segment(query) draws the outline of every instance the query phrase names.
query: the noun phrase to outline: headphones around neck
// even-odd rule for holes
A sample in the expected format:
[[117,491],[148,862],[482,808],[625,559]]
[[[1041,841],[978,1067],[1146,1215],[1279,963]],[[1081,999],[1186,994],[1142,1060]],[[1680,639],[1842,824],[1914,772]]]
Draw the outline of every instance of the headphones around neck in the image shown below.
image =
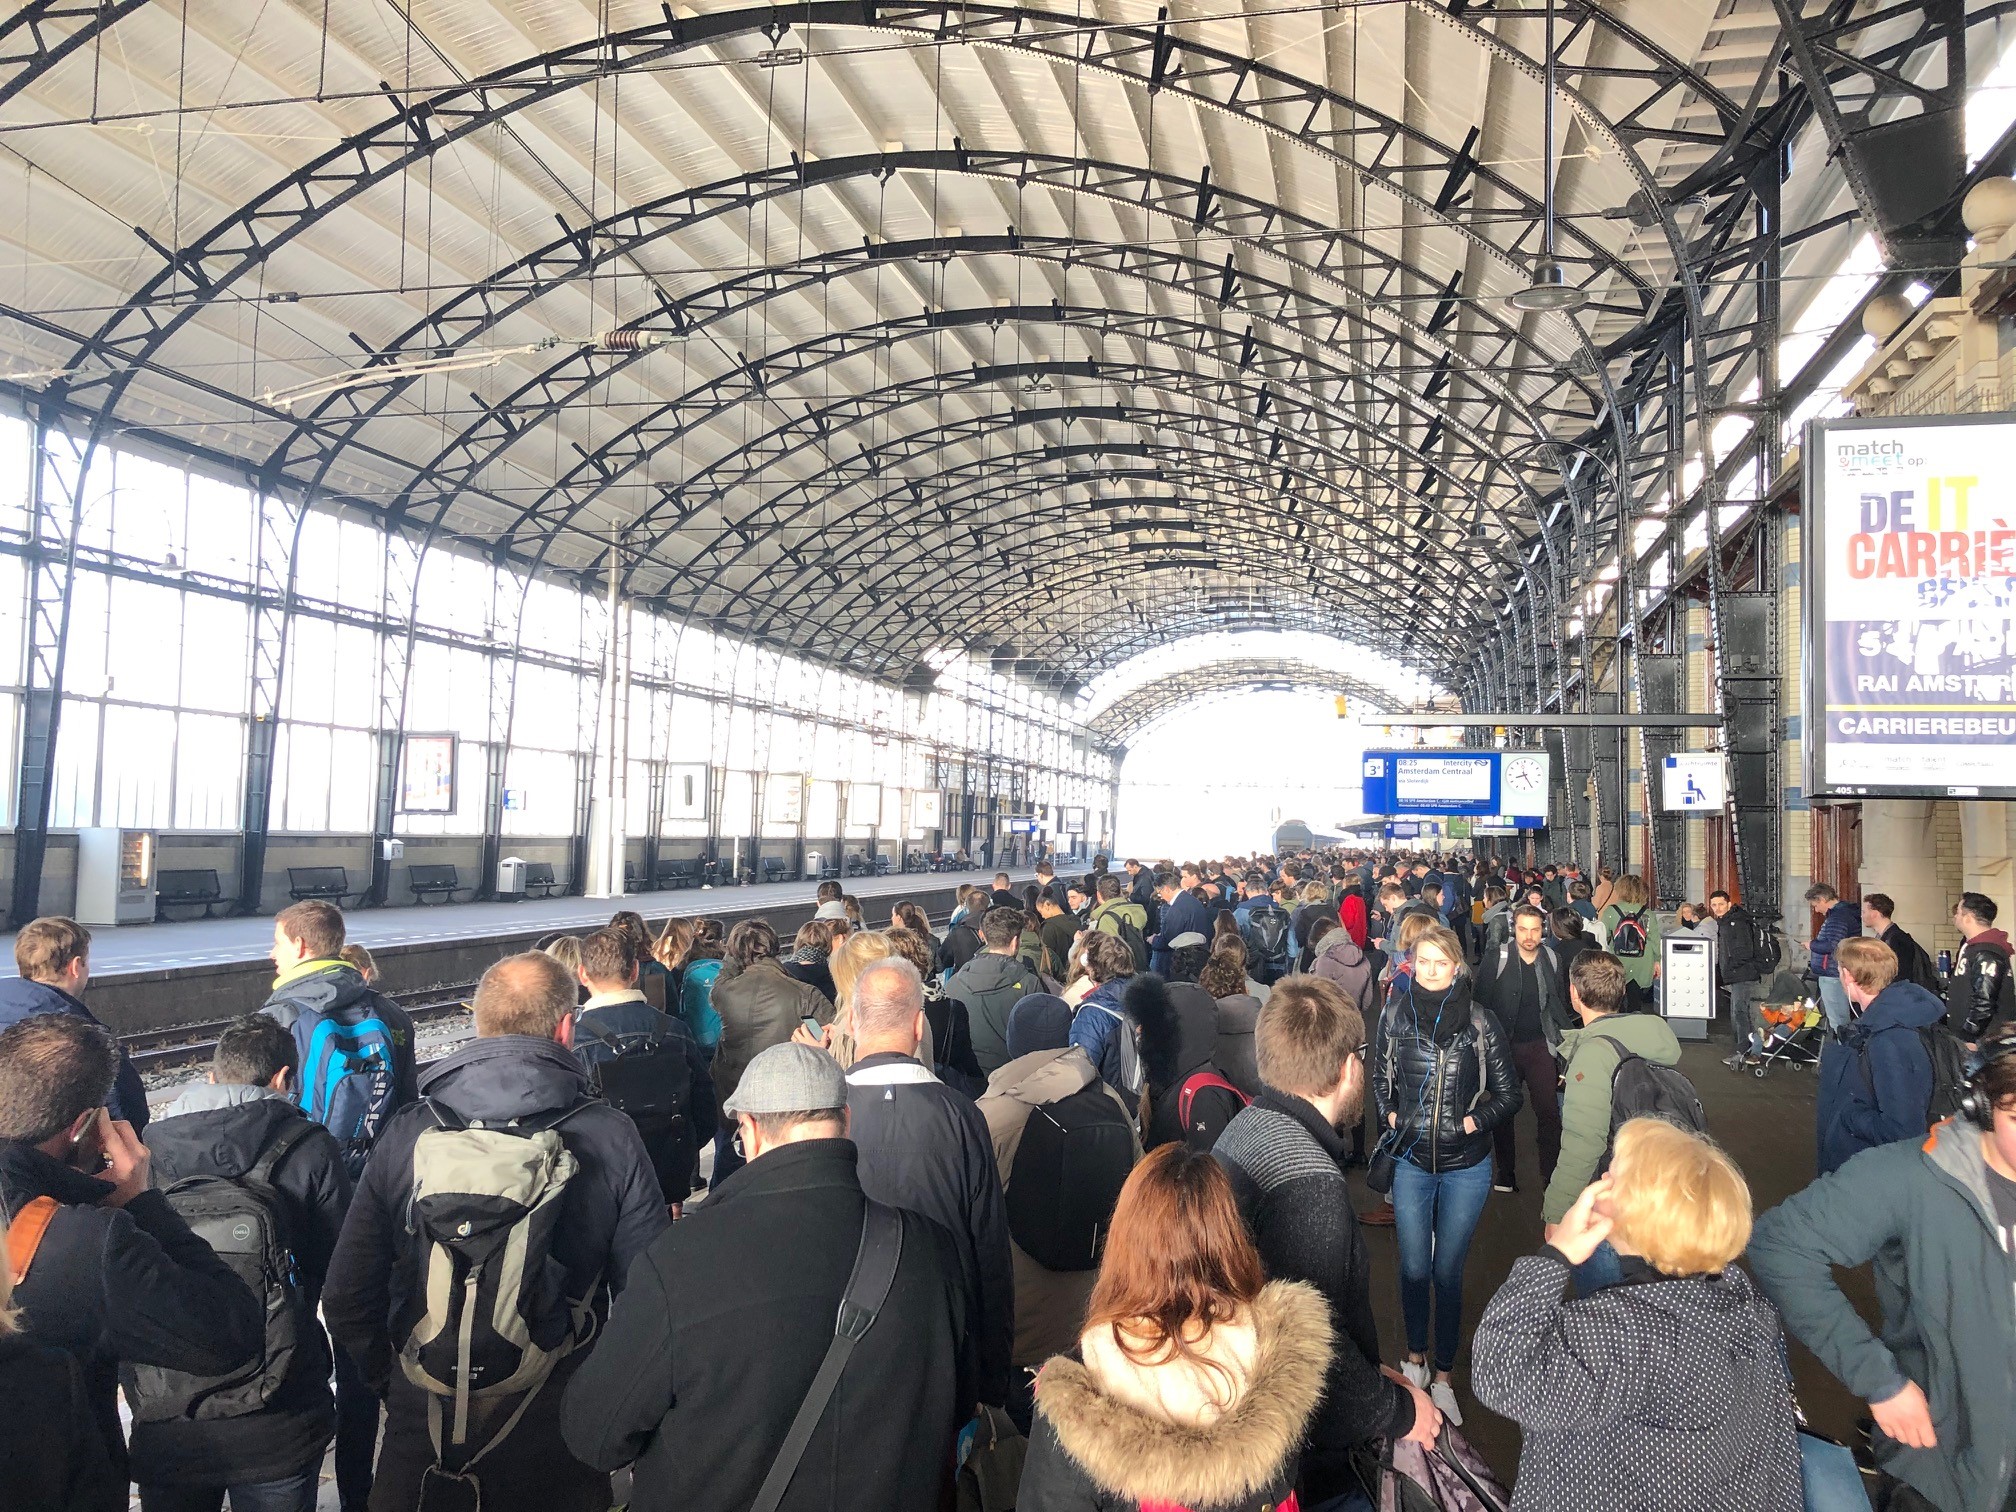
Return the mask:
[[2016,1034],[2005,1034],[1983,1041],[1966,1055],[1963,1090],[1958,1100],[1957,1114],[1987,1132],[1993,1128],[1994,1104],[1988,1093],[1983,1080],[1986,1071],[1990,1066],[2016,1055]]

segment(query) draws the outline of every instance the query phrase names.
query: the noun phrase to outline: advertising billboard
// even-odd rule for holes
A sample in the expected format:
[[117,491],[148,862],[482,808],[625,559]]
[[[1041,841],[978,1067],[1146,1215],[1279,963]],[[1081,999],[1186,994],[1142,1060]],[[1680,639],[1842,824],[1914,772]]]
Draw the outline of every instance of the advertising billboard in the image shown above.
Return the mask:
[[1418,815],[1488,817],[1506,815],[1545,823],[1551,762],[1545,751],[1365,751],[1361,769],[1363,811],[1369,815]]
[[2008,462],[2016,442],[2016,414],[1820,420],[1808,425],[1805,444],[1805,784],[1812,796],[2016,797],[2016,765],[2008,754],[2016,732],[2016,474]]
[[456,809],[457,737],[452,734],[408,734],[402,739],[398,811],[404,814],[450,814]]

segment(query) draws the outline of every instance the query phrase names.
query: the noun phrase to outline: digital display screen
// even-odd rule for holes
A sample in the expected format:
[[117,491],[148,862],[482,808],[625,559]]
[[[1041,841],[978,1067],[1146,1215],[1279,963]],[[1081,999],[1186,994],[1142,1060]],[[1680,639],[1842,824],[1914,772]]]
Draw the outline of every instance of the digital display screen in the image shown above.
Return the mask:
[[1508,816],[1545,823],[1550,783],[1550,757],[1543,751],[1422,752],[1418,751],[1366,751],[1362,765],[1362,808],[1366,814],[1480,817]]
[[2008,755],[2016,730],[2016,473],[2008,462],[2016,443],[2016,414],[1830,420],[1808,424],[1805,443],[1804,557],[1806,786],[1814,796],[2016,797],[2016,764]]

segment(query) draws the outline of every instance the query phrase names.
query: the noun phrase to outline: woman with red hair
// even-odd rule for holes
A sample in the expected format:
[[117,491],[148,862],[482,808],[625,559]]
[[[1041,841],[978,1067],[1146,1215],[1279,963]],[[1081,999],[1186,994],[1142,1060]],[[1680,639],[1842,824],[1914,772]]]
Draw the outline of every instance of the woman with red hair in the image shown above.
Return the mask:
[[1132,1512],[1171,1505],[1197,1512],[1294,1512],[1299,1442],[1321,1397],[1333,1344],[1327,1305],[1303,1283],[1265,1283],[1261,1263],[1243,1225],[1229,1180],[1215,1159],[1177,1143],[1160,1147],[1137,1166],[1121,1192],[1076,1354],[1051,1358],[1037,1379],[1034,1431],[1017,1501],[1020,1512]]

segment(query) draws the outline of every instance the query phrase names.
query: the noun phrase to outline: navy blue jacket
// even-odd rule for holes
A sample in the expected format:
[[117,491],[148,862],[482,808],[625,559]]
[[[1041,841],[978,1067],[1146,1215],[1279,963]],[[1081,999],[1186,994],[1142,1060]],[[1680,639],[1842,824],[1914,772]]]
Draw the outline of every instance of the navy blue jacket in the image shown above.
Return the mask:
[[1817,977],[1838,977],[1838,947],[1843,940],[1858,936],[1863,932],[1860,905],[1839,899],[1829,910],[1816,931],[1809,948],[1809,964]]
[[[83,1003],[50,984],[18,977],[0,979],[0,1030],[33,1016],[55,1013],[69,1014],[94,1024],[101,1024]],[[119,1049],[117,1074],[107,1105],[114,1119],[129,1122],[137,1135],[145,1130],[149,1115],[148,1102],[143,1081],[123,1047]]]
[[1169,957],[1168,942],[1188,932],[1200,933],[1208,941],[1213,935],[1215,927],[1215,911],[1199,901],[1189,892],[1179,889],[1174,899],[1162,905],[1158,933],[1151,938],[1151,968],[1166,974]]
[[1816,1114],[1818,1175],[1828,1175],[1863,1150],[1900,1140],[1922,1138],[1927,1131],[1926,1110],[1933,1087],[1932,1064],[1916,1030],[1941,1023],[1946,1004],[1914,983],[1898,981],[1885,988],[1849,1025],[1839,1041],[1827,1043],[1823,1051]]

